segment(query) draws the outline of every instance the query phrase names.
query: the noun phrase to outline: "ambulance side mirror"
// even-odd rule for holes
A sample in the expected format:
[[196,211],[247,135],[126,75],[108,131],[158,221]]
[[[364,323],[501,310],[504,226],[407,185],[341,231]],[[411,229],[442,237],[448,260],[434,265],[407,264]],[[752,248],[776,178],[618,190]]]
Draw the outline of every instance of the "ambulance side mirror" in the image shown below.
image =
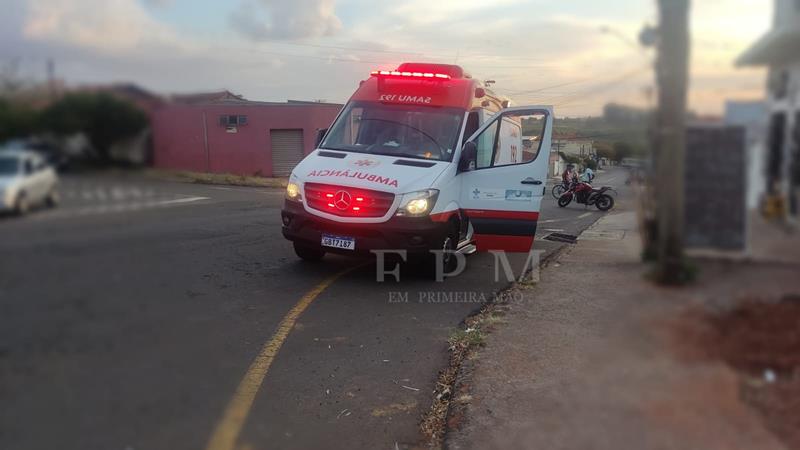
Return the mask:
[[477,150],[477,145],[472,141],[467,141],[464,145],[462,149],[458,168],[458,172],[465,172],[475,170],[476,166]]
[[315,148],[319,148],[320,145],[324,137],[328,130],[328,128],[323,128],[325,129],[318,129],[317,132],[315,144]]

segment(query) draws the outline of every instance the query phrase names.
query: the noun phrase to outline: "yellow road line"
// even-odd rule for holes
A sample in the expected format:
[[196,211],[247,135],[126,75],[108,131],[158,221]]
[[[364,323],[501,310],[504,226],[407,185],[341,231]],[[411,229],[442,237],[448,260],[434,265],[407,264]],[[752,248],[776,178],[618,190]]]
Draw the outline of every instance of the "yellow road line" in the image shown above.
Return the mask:
[[252,363],[238,386],[234,395],[228,404],[207,445],[205,450],[233,450],[239,435],[248,416],[255,397],[276,355],[292,329],[297,319],[312,302],[322,292],[341,276],[354,268],[350,268],[334,275],[324,280],[302,297],[296,305],[287,313],[270,339],[263,347]]

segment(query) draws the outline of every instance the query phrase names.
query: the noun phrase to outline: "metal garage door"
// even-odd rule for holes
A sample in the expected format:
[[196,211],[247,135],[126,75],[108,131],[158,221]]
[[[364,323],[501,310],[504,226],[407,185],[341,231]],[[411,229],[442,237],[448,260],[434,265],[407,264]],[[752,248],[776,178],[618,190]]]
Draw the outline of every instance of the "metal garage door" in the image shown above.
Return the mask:
[[286,130],[274,129],[270,131],[271,141],[273,172],[273,176],[280,177],[285,177],[289,176],[292,170],[304,157],[303,144],[303,129],[290,129]]

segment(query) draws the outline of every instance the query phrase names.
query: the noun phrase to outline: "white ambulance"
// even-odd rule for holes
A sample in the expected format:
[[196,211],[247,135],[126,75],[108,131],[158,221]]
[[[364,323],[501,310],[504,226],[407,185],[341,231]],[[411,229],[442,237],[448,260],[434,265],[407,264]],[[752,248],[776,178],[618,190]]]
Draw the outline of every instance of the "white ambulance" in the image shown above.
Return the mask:
[[409,257],[432,258],[430,250],[444,250],[444,268],[452,268],[455,259],[450,253],[494,250],[529,252],[532,246],[545,187],[554,114],[550,106],[507,107],[510,103],[497,97],[458,66],[422,63],[405,63],[391,71],[374,71],[358,88],[314,149],[291,173],[282,212],[283,236],[292,241],[297,255],[304,260],[319,260],[327,251],[343,254],[368,254],[374,250],[404,250]]

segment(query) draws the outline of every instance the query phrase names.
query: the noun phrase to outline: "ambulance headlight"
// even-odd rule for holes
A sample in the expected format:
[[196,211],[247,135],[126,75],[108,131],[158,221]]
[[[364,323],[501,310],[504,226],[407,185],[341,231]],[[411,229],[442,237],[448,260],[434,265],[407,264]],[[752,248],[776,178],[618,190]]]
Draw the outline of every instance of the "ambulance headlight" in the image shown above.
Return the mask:
[[287,184],[286,191],[286,199],[294,201],[301,201],[302,199],[299,186],[295,183],[291,182]]
[[419,191],[408,193],[403,195],[400,205],[396,214],[399,216],[423,216],[430,213],[434,206],[439,193],[439,191],[434,189],[430,189],[428,190]]

